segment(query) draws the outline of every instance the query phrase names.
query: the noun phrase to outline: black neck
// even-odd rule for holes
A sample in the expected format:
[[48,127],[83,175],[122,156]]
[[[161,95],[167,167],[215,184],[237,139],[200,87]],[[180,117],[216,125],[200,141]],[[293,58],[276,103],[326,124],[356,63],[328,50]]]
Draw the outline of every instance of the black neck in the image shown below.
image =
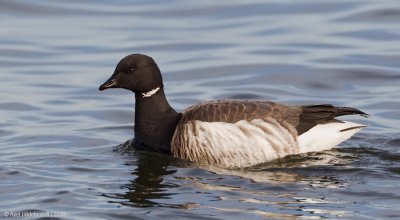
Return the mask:
[[135,140],[139,147],[146,148],[150,148],[151,150],[160,151],[166,153],[170,153],[170,144],[177,124],[181,116],[169,105],[162,87],[160,90],[150,97],[145,97],[140,93],[135,94],[136,101],[135,108]]

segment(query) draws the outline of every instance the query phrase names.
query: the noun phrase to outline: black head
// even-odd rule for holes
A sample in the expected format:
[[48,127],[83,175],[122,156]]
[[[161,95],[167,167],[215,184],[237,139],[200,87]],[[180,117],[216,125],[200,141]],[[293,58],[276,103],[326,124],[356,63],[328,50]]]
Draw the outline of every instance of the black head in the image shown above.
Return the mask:
[[132,54],[123,58],[118,64],[112,76],[103,84],[99,88],[100,91],[110,88],[123,88],[132,91],[136,93],[142,93],[150,91],[158,87],[162,87],[163,85],[161,74],[159,69],[157,65],[151,57],[145,55],[139,54]]

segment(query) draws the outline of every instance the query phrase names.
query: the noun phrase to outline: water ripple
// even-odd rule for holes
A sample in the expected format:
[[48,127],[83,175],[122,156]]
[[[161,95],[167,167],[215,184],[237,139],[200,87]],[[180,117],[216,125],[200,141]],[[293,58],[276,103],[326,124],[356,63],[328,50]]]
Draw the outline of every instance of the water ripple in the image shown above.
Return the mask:
[[[0,72],[2,79],[0,106],[1,125],[0,196],[2,211],[43,213],[64,211],[67,219],[97,218],[102,219],[271,219],[341,219],[400,218],[398,184],[400,176],[399,120],[400,74],[398,61],[400,57],[400,34],[398,30],[400,6],[396,0],[380,1],[359,0],[327,1],[306,0],[301,2],[271,0],[267,2],[259,0],[220,2],[211,1],[185,2],[173,0],[163,1],[81,1],[73,0],[64,2],[44,0],[32,1],[17,1],[5,0],[0,2],[1,19],[0,28]],[[293,156],[255,167],[237,170],[228,170],[202,166],[165,155],[135,150],[133,143],[134,99],[132,92],[113,90],[100,93],[97,88],[114,70],[115,64],[128,53],[146,53],[155,58],[163,73],[165,89],[172,106],[180,110],[200,101],[231,98],[250,99],[266,99],[291,104],[332,103],[337,105],[358,107],[373,116],[367,119],[354,117],[348,119],[370,126],[338,148],[329,151]]]

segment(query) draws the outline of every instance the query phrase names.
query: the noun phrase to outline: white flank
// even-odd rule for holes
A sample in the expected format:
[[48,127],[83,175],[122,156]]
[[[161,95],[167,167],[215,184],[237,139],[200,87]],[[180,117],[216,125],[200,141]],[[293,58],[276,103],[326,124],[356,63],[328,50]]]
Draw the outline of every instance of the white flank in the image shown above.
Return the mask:
[[308,131],[299,136],[298,141],[300,148],[300,153],[314,152],[326,150],[330,149],[334,147],[340,143],[348,139],[363,128],[365,125],[344,121],[338,121],[325,124],[320,124],[312,128]]
[[212,122],[190,121],[184,124],[181,130],[174,138],[172,144],[172,150],[174,155],[181,158],[205,164],[208,164],[226,168],[241,167],[246,167],[251,166],[281,158],[291,154],[298,154],[299,150],[296,138],[290,131],[282,126],[274,119],[255,119],[251,121],[242,120],[234,124],[222,122]]
[[214,122],[189,121],[180,125],[179,132],[175,133],[172,142],[172,153],[179,158],[197,162],[206,165],[211,165],[223,168],[246,167],[252,166],[295,154],[320,151],[331,149],[340,143],[346,140],[366,126],[355,123],[343,121],[337,121],[325,124],[318,125],[298,137],[293,127],[283,126],[277,121],[271,118],[265,119],[255,119],[251,121],[242,120],[236,123]]

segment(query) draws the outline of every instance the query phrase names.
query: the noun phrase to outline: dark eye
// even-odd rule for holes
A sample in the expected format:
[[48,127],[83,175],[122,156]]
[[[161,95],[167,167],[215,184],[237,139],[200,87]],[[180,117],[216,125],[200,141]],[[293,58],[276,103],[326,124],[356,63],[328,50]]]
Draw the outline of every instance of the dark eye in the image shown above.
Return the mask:
[[133,73],[136,69],[136,68],[137,67],[133,66],[129,68],[128,71],[129,73]]

